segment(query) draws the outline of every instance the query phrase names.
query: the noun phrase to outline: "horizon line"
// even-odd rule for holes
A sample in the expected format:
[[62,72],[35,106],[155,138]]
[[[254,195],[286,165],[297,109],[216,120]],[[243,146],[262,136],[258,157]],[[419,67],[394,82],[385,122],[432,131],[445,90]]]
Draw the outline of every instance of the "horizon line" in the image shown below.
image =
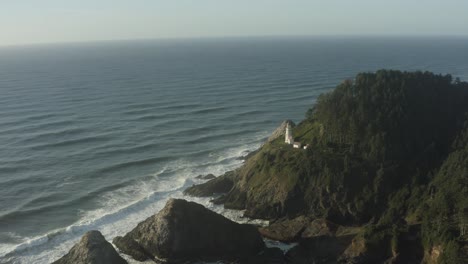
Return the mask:
[[246,35],[206,36],[170,37],[148,37],[125,39],[126,38],[106,39],[87,40],[53,41],[43,41],[23,43],[7,44],[0,44],[0,48],[10,48],[19,47],[38,46],[61,45],[80,45],[117,42],[133,42],[156,41],[166,41],[211,40],[247,39],[289,39],[328,38],[345,38],[349,39],[358,38],[377,39],[381,38],[383,39],[387,38],[402,39],[426,39],[430,38],[432,39],[436,38],[445,39],[468,39],[468,35],[449,34],[445,35],[421,34],[419,35],[401,34],[327,34],[305,35],[291,35],[283,34],[281,35]]

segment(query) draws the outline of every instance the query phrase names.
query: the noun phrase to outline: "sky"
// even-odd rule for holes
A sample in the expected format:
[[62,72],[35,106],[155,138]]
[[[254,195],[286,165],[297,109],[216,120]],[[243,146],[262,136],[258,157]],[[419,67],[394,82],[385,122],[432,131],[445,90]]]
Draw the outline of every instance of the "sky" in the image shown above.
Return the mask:
[[0,0],[0,45],[11,45],[37,43],[78,42],[113,40],[175,38],[228,37],[249,36],[321,36],[325,35],[368,36],[468,36],[468,0],[462,0],[283,0],[94,0]]

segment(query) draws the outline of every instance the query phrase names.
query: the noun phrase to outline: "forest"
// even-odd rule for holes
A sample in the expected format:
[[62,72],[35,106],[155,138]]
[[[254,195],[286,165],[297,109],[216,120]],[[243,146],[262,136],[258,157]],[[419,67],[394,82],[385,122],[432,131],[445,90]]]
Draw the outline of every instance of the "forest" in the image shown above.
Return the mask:
[[376,217],[374,230],[383,230],[396,237],[395,232],[408,226],[398,226],[402,219],[411,224],[421,224],[422,241],[426,247],[442,243],[447,246],[444,255],[447,263],[457,263],[461,262],[457,255],[461,245],[466,245],[468,221],[468,84],[454,79],[449,75],[437,75],[427,72],[406,72],[381,70],[375,73],[365,73],[357,75],[354,81],[348,80],[339,85],[333,92],[322,95],[315,106],[307,112],[307,118],[302,125],[311,124],[319,125],[321,130],[311,143],[316,145],[309,150],[311,157],[318,156],[313,152],[328,151],[339,154],[344,162],[335,175],[325,168],[323,177],[328,181],[350,191],[366,185],[365,189],[354,197],[358,211],[366,216],[365,221]]

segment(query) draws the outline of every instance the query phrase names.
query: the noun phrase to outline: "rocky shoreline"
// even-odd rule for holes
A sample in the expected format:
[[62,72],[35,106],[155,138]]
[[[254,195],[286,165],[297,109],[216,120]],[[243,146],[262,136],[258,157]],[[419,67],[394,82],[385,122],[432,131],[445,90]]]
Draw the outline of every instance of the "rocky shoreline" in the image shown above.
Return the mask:
[[[161,211],[141,222],[131,231],[123,236],[115,237],[112,242],[116,249],[106,240],[99,231],[88,231],[69,253],[52,264],[91,263],[128,263],[119,254],[124,254],[139,262],[150,261],[157,263],[197,263],[201,261],[205,262],[251,264],[322,263],[354,263],[353,258],[361,255],[356,251],[362,251],[353,239],[361,228],[357,227],[346,227],[340,226],[323,219],[314,219],[303,215],[293,219],[278,219],[263,227],[246,224],[238,224],[210,210],[199,204],[181,199],[170,199]],[[229,177],[231,173],[207,181],[206,183],[191,187],[186,191],[202,189],[195,194],[206,196],[206,192],[220,195],[219,178]],[[266,247],[263,238],[286,243],[298,243],[286,252],[276,247]]]
[[[306,119],[296,125],[286,119],[259,149],[243,157],[245,161],[242,166],[217,177],[210,175],[196,177],[206,182],[187,188],[183,193],[188,196],[212,198],[211,202],[227,209],[242,210],[245,217],[270,221],[267,227],[236,223],[193,202],[171,199],[161,211],[140,223],[130,232],[114,239],[113,243],[120,251],[136,260],[151,260],[157,263],[195,263],[201,261],[216,261],[220,263],[258,264],[367,263],[449,264],[468,263],[468,103],[468,83],[453,81],[450,75],[436,75],[431,73],[390,71],[382,70],[375,73],[358,74],[354,81],[345,81],[333,91],[319,97],[315,106],[307,112]],[[91,239],[87,235],[65,256],[56,263],[117,263],[116,252],[94,231]],[[264,239],[297,244],[285,252],[265,246]],[[296,141],[305,144],[307,148],[296,147]],[[98,261],[95,255],[104,254]]]
[[[343,227],[323,219],[316,219],[303,215],[293,218],[270,219],[270,225],[263,227],[246,224],[238,224],[210,210],[199,204],[181,199],[170,199],[161,211],[141,222],[131,231],[123,236],[115,237],[112,242],[116,248],[106,241],[99,231],[88,231],[69,253],[52,264],[93,263],[128,263],[119,254],[124,254],[137,261],[152,261],[156,263],[196,263],[202,261],[207,262],[249,264],[324,263],[353,263],[353,256],[360,256],[352,249],[355,242],[352,239],[360,229],[355,227]],[[183,195],[198,197],[213,197],[212,203],[221,204],[230,209],[242,209],[225,203],[226,195],[234,189],[240,168],[217,177],[211,174],[197,176],[196,179],[207,180],[204,183],[187,188]],[[266,247],[263,239],[298,244],[286,252],[276,247]],[[270,142],[284,135],[283,130],[288,121],[284,121],[266,142]],[[256,155],[258,150],[244,157],[246,161]]]
[[[396,252],[383,252],[379,249],[386,247],[370,247],[361,234],[364,226],[347,226],[334,223],[324,218],[318,218],[305,214],[288,215],[280,217],[264,217],[272,214],[255,206],[255,210],[245,212],[246,217],[269,220],[270,224],[264,227],[247,224],[238,224],[210,210],[199,204],[181,199],[170,199],[161,211],[141,222],[131,231],[123,236],[115,237],[112,242],[117,250],[97,231],[90,231],[63,257],[52,264],[101,263],[128,263],[118,255],[125,254],[137,261],[151,261],[162,264],[173,264],[206,262],[248,264],[299,264],[322,263],[420,263],[418,262],[402,262]],[[243,183],[239,178],[242,171],[252,163],[261,148],[246,157],[244,165],[237,169],[216,177],[212,174],[196,176],[206,182],[186,188],[184,195],[196,197],[213,197],[211,203],[223,205],[226,209],[246,210],[244,203],[240,205],[232,202],[232,195],[235,199],[246,200],[241,197],[236,197],[236,187]],[[263,238],[280,242],[298,244],[285,252],[276,247],[266,247]],[[283,136],[281,132],[289,121],[285,120],[265,143],[267,144]],[[278,206],[276,213],[280,215],[282,204]],[[88,243],[89,240],[98,240],[94,243]]]

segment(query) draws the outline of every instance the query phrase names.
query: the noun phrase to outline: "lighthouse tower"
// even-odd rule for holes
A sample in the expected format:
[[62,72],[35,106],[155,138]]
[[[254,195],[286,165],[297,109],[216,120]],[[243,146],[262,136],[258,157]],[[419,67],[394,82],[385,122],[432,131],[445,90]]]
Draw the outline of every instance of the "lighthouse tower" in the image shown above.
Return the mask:
[[285,143],[289,144],[293,144],[294,142],[293,136],[292,135],[292,131],[291,127],[289,123],[288,122],[286,127],[285,134]]

